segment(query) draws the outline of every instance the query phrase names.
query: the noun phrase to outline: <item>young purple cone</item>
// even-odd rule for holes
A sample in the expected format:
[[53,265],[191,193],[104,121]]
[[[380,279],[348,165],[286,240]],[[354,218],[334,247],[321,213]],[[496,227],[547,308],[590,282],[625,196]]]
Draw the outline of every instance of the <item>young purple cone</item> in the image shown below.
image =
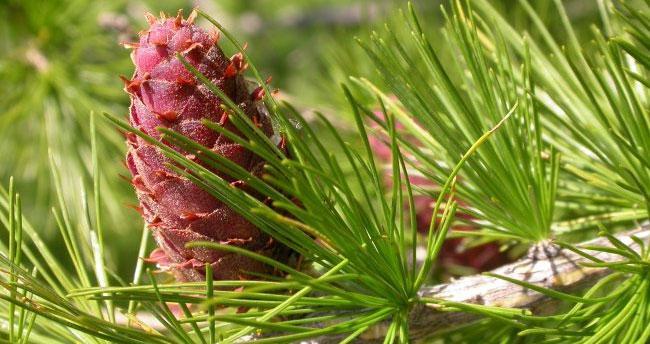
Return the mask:
[[[132,59],[136,68],[132,80],[124,79],[131,100],[130,113],[130,124],[150,136],[161,140],[157,127],[168,127],[213,150],[257,175],[261,172],[264,161],[239,145],[202,125],[201,121],[206,118],[236,133],[236,128],[228,122],[228,114],[221,108],[222,100],[212,93],[185,68],[175,54],[180,54],[239,106],[241,110],[269,136],[274,133],[269,119],[259,111],[256,102],[260,92],[250,93],[241,74],[246,66],[240,53],[228,59],[217,44],[219,34],[209,33],[193,24],[195,11],[185,20],[179,10],[178,16],[173,18],[146,16],[150,26],[148,30],[140,33],[140,42],[126,45],[132,49]],[[187,249],[184,244],[193,241],[211,241],[239,247],[281,260],[288,255],[286,247],[276,242],[223,203],[188,180],[172,172],[164,165],[172,162],[163,156],[158,149],[135,135],[128,135],[127,140],[128,146],[127,163],[140,204],[141,212],[159,247],[151,254],[151,259],[174,272],[179,280],[190,281],[205,280],[205,263],[212,264],[215,279],[247,279],[252,277],[245,272],[272,273],[269,267],[255,260],[227,252],[199,248]],[[216,170],[210,169],[237,187],[246,187],[242,181],[234,180]],[[178,151],[187,154],[179,148],[171,146]],[[194,156],[186,155],[199,162]]]

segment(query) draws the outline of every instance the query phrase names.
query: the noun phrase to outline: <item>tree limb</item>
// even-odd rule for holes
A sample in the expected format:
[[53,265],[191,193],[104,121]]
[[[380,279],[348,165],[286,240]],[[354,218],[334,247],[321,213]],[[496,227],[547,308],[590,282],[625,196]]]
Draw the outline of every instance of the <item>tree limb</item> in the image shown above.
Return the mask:
[[[591,261],[571,251],[560,248],[550,242],[544,242],[532,247],[525,257],[511,264],[495,269],[493,273],[528,282],[546,288],[567,292],[584,290],[612,272],[608,269],[584,267],[580,264]],[[433,286],[423,287],[419,293],[421,297],[492,306],[528,309],[535,315],[547,315],[557,309],[558,301],[542,294],[503,280],[483,275],[473,275],[460,278],[451,282]],[[425,338],[440,332],[471,323],[479,319],[477,315],[461,312],[442,312],[434,305],[418,304],[411,312],[409,324],[409,332],[413,341]],[[632,234],[646,242],[650,239],[650,224],[616,235],[619,240],[638,251],[639,247],[631,238]],[[388,323],[381,323],[362,335],[356,343],[371,343],[382,342]],[[605,262],[613,262],[623,260],[619,255],[597,251],[587,251]],[[577,245],[578,247],[586,245],[612,246],[606,238],[600,237]],[[323,337],[303,343],[322,344],[339,342],[343,337]]]

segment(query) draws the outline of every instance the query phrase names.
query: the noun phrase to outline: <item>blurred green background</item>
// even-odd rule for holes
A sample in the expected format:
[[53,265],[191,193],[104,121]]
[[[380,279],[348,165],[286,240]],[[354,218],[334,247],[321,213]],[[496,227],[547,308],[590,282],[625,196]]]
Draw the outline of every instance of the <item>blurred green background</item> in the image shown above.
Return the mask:
[[[348,127],[348,107],[343,100],[339,85],[350,75],[366,77],[378,82],[370,63],[356,43],[355,36],[364,39],[372,29],[381,30],[383,22],[393,21],[397,9],[406,7],[403,1],[250,0],[152,1],[120,0],[0,0],[0,153],[4,163],[0,165],[0,179],[4,186],[13,175],[23,199],[26,216],[52,247],[61,247],[61,255],[65,251],[50,210],[58,202],[51,171],[52,162],[58,167],[61,175],[61,197],[67,201],[72,218],[83,218],[84,189],[92,190],[92,173],[89,131],[89,119],[92,112],[99,115],[103,112],[126,116],[128,109],[128,97],[118,76],[133,73],[128,51],[120,46],[120,42],[135,41],[137,32],[145,28],[144,12],[175,14],[180,7],[187,13],[196,5],[219,20],[241,40],[249,43],[248,51],[259,70],[273,77],[273,86],[280,89],[280,96],[305,112],[317,109],[339,124],[344,134]],[[143,223],[137,213],[127,206],[137,203],[129,183],[119,175],[129,175],[123,163],[126,148],[120,133],[98,115],[97,127],[103,192],[102,196],[109,261],[117,275],[125,278],[131,275]],[[586,33],[589,25],[597,16],[597,1],[570,0],[563,3],[580,32]],[[415,1],[433,36],[437,34],[441,19],[438,1]],[[496,0],[503,12],[522,30],[531,26],[517,0]],[[544,15],[553,1],[539,0],[532,3],[550,25],[559,18]]]

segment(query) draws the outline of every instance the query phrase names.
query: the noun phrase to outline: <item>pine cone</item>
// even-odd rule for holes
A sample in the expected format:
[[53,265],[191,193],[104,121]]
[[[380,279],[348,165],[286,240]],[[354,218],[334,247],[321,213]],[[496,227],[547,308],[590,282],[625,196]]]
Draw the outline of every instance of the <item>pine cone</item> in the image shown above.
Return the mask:
[[[264,161],[238,144],[202,125],[200,120],[209,119],[238,134],[236,128],[229,122],[227,113],[221,108],[222,100],[212,93],[185,68],[175,54],[179,53],[238,105],[243,112],[269,136],[274,133],[268,117],[258,110],[258,92],[250,95],[241,72],[247,67],[240,53],[228,59],[217,44],[218,33],[209,33],[194,25],[195,11],[185,20],[179,10],[178,16],[173,18],[146,16],[150,26],[148,30],[140,33],[140,43],[129,44],[136,69],[132,79],[125,79],[125,89],[131,98],[130,121],[132,126],[157,139],[161,139],[157,126],[170,128],[213,150],[257,175],[261,173]],[[205,263],[212,263],[215,279],[250,279],[245,272],[270,273],[269,267],[255,260],[230,253],[202,248],[186,249],[185,244],[192,241],[212,241],[240,247],[278,259],[286,259],[287,249],[262,232],[247,220],[220,201],[188,180],[172,172],[165,164],[172,163],[159,150],[134,134],[127,139],[128,146],[127,163],[140,204],[141,212],[159,247],[150,257],[160,265],[170,268],[179,280],[196,281],[205,280]],[[216,169],[211,170],[237,187],[243,187],[244,182],[231,179]],[[172,147],[185,155],[179,147]]]

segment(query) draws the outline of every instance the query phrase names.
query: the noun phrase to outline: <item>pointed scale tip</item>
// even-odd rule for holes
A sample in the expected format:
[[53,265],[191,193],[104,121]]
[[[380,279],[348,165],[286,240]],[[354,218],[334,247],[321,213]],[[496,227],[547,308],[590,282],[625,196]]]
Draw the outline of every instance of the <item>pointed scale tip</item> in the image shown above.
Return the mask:
[[187,48],[182,51],[182,55],[185,55],[191,51],[197,48],[203,48],[203,45],[197,42],[194,42]]
[[139,214],[142,216],[144,215],[143,210],[140,206],[133,204],[126,204],[126,207],[130,208],[134,210]]
[[251,100],[255,102],[258,101],[262,100],[264,98],[265,92],[264,88],[261,85],[254,89],[254,90],[251,94]]
[[185,220],[194,221],[205,217],[209,215],[209,213],[203,213],[189,212],[185,212],[180,215],[181,220],[182,219]]
[[135,49],[139,47],[140,45],[139,43],[131,42],[121,42],[120,45],[127,49]]
[[188,24],[193,24],[198,15],[198,13],[196,9],[193,9],[188,16],[187,21]]
[[142,83],[142,81],[134,78],[135,79],[131,80],[120,74],[120,78],[123,82],[125,86],[124,90],[128,93],[133,93]]
[[120,75],[119,77],[123,82],[126,85],[124,86],[128,86],[131,82],[131,80],[130,80],[126,77],[124,75]]
[[153,25],[157,20],[157,18],[153,14],[149,12],[145,12],[144,16],[147,21],[149,25]]
[[177,13],[176,17],[174,21],[174,25],[176,29],[180,28],[182,26],[183,16],[183,10],[181,9],[179,9]]
[[245,61],[242,53],[238,52],[232,56],[230,64],[226,68],[224,75],[227,79],[233,77],[239,73],[243,72],[247,68],[247,64]]

